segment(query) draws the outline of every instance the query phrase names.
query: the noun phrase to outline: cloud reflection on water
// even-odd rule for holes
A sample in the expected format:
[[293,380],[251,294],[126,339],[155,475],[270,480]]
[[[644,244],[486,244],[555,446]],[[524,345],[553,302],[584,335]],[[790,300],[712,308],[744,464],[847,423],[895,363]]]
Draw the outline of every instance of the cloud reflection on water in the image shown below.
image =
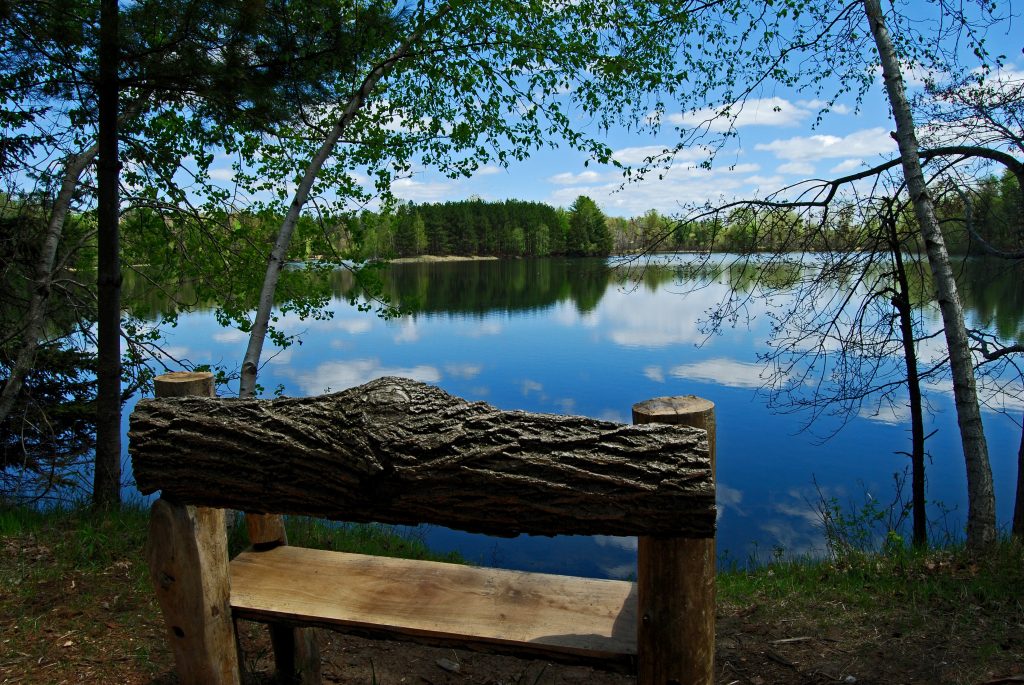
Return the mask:
[[669,372],[673,377],[688,380],[716,384],[729,387],[757,389],[764,385],[764,380],[761,375],[764,369],[763,365],[738,361],[726,358],[717,358],[674,366]]
[[395,376],[404,377],[427,383],[438,383],[442,377],[440,371],[435,366],[421,365],[406,368],[383,366],[378,358],[368,358],[343,361],[333,361],[321,363],[310,371],[293,375],[295,380],[305,395],[313,395],[325,392],[335,392],[354,387],[385,376]]

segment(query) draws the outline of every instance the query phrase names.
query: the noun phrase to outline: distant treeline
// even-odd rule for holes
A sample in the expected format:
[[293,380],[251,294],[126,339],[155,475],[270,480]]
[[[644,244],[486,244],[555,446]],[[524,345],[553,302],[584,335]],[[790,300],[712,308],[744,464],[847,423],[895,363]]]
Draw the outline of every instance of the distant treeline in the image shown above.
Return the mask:
[[[880,249],[879,227],[863,217],[872,215],[854,206],[837,204],[826,215],[799,213],[791,209],[738,206],[699,221],[682,222],[653,210],[634,218],[606,217],[590,198],[580,195],[568,209],[519,200],[488,202],[479,199],[425,204],[403,204],[385,212],[366,211],[339,216],[302,216],[297,224],[288,258],[301,261],[323,256],[365,260],[379,260],[422,255],[496,256],[501,257],[602,256],[653,251],[733,252],[872,251]],[[219,250],[228,249],[232,262],[243,263],[243,253],[255,263],[265,260],[264,252],[280,225],[281,216],[269,211],[207,217],[223,229],[216,235],[217,251],[211,250],[210,227],[201,228],[187,217],[169,218],[147,209],[129,211],[123,219],[123,259],[128,263],[177,263],[185,253],[194,261],[209,256],[220,259]],[[936,204],[949,250],[957,254],[982,254],[976,235],[982,235],[994,247],[1014,251],[1023,239],[1019,191],[1013,176],[984,178],[970,193],[970,207],[964,206],[965,193],[936,193]],[[901,220],[905,251],[919,252],[912,213],[903,212]],[[973,233],[968,228],[964,218],[971,217]]]
[[[808,212],[799,213],[792,208],[749,205],[737,206],[714,217],[688,222],[662,216],[653,210],[634,219],[608,218],[616,254],[642,251],[753,252],[854,251],[879,249],[880,227],[862,207],[836,202],[827,214]],[[968,194],[952,189],[935,192],[937,211],[947,247],[955,255],[978,255],[987,253],[977,238],[982,235],[991,247],[1009,252],[1016,251],[1024,238],[1022,195],[1013,176],[1007,172],[1003,176],[983,178]],[[918,235],[912,211],[900,213],[901,235]],[[919,241],[906,240],[903,248],[915,253],[924,250]]]
[[422,255],[533,256],[565,255],[574,256],[604,256],[612,253],[613,245],[607,219],[592,200],[581,195],[567,211],[541,203],[512,200],[493,202],[471,200],[422,205],[406,204],[389,213],[365,211],[347,219],[339,251],[363,259],[381,259]]
[[[768,210],[746,205],[700,221],[682,222],[652,210],[635,218],[605,217],[592,200],[581,195],[568,210],[534,202],[517,201],[489,202],[478,200],[401,206],[389,213],[364,212],[350,217],[336,229],[339,252],[363,259],[381,259],[422,255],[537,256],[601,256],[649,251],[710,251],[723,252],[873,250],[878,227],[865,222],[854,206],[836,206],[824,217],[778,208]],[[971,216],[974,230],[996,246],[1020,243],[1019,194],[1012,176],[984,179],[974,191],[969,213],[959,193],[942,195],[937,204],[949,250],[960,255],[981,252],[962,217]],[[911,235],[913,219],[908,213],[903,218]]]

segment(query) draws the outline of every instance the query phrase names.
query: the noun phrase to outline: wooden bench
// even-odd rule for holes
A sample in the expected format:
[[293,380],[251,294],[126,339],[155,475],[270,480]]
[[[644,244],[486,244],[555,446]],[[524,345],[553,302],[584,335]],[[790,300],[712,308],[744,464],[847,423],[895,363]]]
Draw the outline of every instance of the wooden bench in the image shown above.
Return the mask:
[[[714,621],[714,412],[711,403],[695,398],[661,398],[634,405],[634,426],[582,418],[500,411],[482,403],[469,403],[429,386],[403,379],[385,378],[335,395],[270,401],[215,399],[210,374],[178,373],[157,378],[157,399],[141,401],[133,414],[129,436],[136,481],[143,493],[162,492],[152,511],[147,557],[182,683],[240,683],[234,617],[268,623],[280,680],[319,683],[319,658],[310,626],[378,636],[636,670],[641,685],[713,683]],[[639,536],[637,582],[631,582],[528,573],[288,547],[280,514],[305,514],[338,520],[405,524],[430,523],[487,534],[590,534]],[[224,510],[245,510],[252,547],[228,562]]]

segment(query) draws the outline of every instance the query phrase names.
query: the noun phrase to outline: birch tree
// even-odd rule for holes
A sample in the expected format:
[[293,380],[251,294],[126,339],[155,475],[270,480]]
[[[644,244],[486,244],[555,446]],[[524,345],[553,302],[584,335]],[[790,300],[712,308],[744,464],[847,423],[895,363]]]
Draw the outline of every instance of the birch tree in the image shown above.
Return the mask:
[[[819,121],[844,97],[860,106],[866,94],[876,86],[876,70],[882,70],[888,101],[895,117],[900,166],[926,251],[942,314],[955,392],[955,400],[968,479],[968,544],[979,548],[995,538],[995,511],[991,472],[973,372],[973,360],[955,282],[923,174],[911,109],[903,87],[903,72],[908,69],[936,75],[959,74],[978,66],[982,71],[999,67],[1000,58],[986,51],[985,32],[992,27],[1006,26],[1008,10],[985,0],[974,3],[950,3],[944,0],[907,7],[899,4],[883,15],[878,0],[848,0],[837,3],[791,0],[779,3],[758,3],[730,9],[722,19],[724,37],[717,43],[731,54],[717,53],[728,67],[705,107],[684,106],[678,114],[662,108],[651,115],[678,120],[680,137],[678,147],[650,157],[649,164],[670,164],[675,151],[700,141],[716,152],[739,134],[734,124],[746,105],[771,83],[814,95],[820,102]],[[785,191],[800,198],[789,206],[829,206],[842,184],[811,181]],[[788,202],[779,194],[774,194],[778,209]],[[974,146],[979,156],[999,154]],[[809,202],[806,197],[821,192]]]
[[967,334],[963,310],[948,253],[922,169],[913,115],[906,94],[901,67],[878,0],[864,0],[864,8],[882,66],[886,90],[896,125],[895,137],[899,147],[903,172],[925,247],[941,312],[953,381],[954,398],[966,466],[968,495],[967,544],[976,548],[992,543],[996,536],[995,495],[987,444],[982,421],[970,343]]
[[[710,36],[718,27],[702,19],[708,4],[674,0],[609,3],[597,0],[514,3],[495,1],[452,0],[447,2],[423,2],[396,15],[400,29],[392,36],[382,35],[350,78],[336,84],[337,98],[304,127],[254,146],[237,167],[240,179],[253,191],[267,190],[267,178],[296,181],[289,198],[276,201],[285,214],[269,258],[254,318],[239,323],[251,333],[241,369],[240,396],[253,396],[265,340],[271,330],[275,291],[297,220],[311,199],[337,195],[339,204],[378,192],[387,194],[391,179],[409,174],[415,167],[431,167],[453,177],[468,176],[489,163],[504,166],[542,146],[570,146],[601,162],[615,162],[600,133],[614,124],[652,131],[659,125],[646,115],[667,97],[684,97],[693,83],[677,61],[688,59],[682,45],[695,36]],[[356,175],[374,178],[373,188],[366,189]],[[709,79],[717,78],[709,67],[700,71]]]

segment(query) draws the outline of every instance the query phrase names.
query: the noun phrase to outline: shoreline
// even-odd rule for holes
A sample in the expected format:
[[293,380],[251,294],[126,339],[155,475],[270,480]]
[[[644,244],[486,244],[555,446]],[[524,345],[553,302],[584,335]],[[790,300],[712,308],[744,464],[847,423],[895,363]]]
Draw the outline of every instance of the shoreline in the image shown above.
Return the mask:
[[498,261],[500,258],[496,256],[473,256],[451,255],[442,256],[436,255],[419,255],[419,256],[395,258],[386,261],[391,264],[422,263],[451,262],[478,261]]

